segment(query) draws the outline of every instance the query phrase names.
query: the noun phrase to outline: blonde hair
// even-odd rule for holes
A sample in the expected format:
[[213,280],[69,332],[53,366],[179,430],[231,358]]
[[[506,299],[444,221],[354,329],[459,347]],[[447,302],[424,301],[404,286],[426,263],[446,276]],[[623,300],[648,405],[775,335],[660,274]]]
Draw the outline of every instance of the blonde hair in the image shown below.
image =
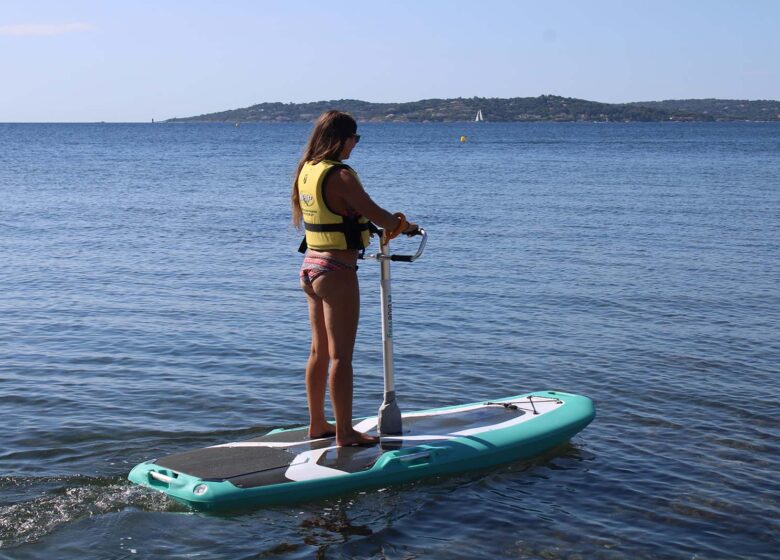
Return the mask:
[[335,110],[331,110],[323,113],[316,121],[303,154],[298,164],[293,181],[291,198],[292,216],[292,222],[296,229],[301,229],[302,215],[299,197],[298,178],[302,168],[306,162],[318,163],[324,160],[338,160],[347,140],[357,132],[357,124],[354,118],[349,114]]

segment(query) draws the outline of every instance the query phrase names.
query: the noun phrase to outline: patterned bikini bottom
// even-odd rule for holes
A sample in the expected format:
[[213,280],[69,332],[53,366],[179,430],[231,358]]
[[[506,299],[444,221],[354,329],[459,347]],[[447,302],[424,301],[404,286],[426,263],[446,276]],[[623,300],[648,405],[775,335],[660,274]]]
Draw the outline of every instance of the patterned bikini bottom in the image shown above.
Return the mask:
[[343,263],[331,257],[307,254],[304,259],[300,272],[300,279],[305,283],[310,285],[315,280],[319,277],[330,272],[341,270],[355,270],[359,267]]

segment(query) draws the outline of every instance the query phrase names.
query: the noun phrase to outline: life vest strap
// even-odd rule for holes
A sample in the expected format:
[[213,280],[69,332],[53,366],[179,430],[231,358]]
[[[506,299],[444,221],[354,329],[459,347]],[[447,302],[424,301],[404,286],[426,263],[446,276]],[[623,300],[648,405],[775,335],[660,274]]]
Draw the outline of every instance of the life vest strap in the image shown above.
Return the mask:
[[304,228],[306,231],[317,232],[345,232],[352,231],[356,229],[360,231],[368,230],[370,229],[368,223],[361,224],[356,222],[351,223],[346,221],[342,223],[324,224],[315,224],[304,222]]
[[[313,224],[304,222],[304,228],[306,231],[319,232],[344,232],[345,235],[358,233],[367,229],[372,235],[375,234],[381,235],[381,230],[370,221],[365,223],[356,223],[326,224]],[[305,235],[297,251],[304,254],[308,248]]]

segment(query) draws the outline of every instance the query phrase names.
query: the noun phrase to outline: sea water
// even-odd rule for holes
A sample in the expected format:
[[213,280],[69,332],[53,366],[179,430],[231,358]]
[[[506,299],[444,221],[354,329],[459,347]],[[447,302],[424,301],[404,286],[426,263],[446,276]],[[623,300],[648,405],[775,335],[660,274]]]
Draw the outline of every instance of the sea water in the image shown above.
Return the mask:
[[[157,456],[260,435],[275,427],[293,427],[307,423],[303,376],[309,341],[305,300],[297,284],[300,234],[288,224],[291,178],[311,125],[307,124],[29,124],[0,124],[0,513],[0,558],[679,558],[774,558],[780,545],[780,442],[780,125],[755,123],[527,124],[361,124],[362,139],[350,160],[376,202],[426,227],[430,237],[425,256],[413,264],[393,263],[396,386],[401,409],[409,411],[555,388],[594,398],[599,415],[573,441],[531,461],[302,504],[217,515],[199,514],[125,480],[132,465]],[[360,263],[362,314],[355,355],[355,416],[374,415],[382,397],[382,370],[377,263]],[[400,238],[395,250],[409,253],[417,242]]]

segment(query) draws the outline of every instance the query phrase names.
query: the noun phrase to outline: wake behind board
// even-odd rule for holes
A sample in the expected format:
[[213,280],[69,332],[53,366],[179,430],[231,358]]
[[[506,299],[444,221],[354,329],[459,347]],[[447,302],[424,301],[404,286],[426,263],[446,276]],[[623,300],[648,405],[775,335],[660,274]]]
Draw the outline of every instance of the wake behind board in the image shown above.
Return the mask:
[[[594,403],[586,397],[559,392],[545,391],[500,399],[403,414],[403,436],[382,436],[381,444],[368,447],[337,447],[334,438],[308,439],[307,428],[275,430],[261,437],[171,455],[139,464],[128,475],[130,481],[162,492],[194,507],[213,508],[300,502],[351,491],[400,483],[430,476],[481,468],[535,456],[568,440],[590,423],[595,415]],[[355,427],[360,432],[376,433],[377,417],[356,420]]]

